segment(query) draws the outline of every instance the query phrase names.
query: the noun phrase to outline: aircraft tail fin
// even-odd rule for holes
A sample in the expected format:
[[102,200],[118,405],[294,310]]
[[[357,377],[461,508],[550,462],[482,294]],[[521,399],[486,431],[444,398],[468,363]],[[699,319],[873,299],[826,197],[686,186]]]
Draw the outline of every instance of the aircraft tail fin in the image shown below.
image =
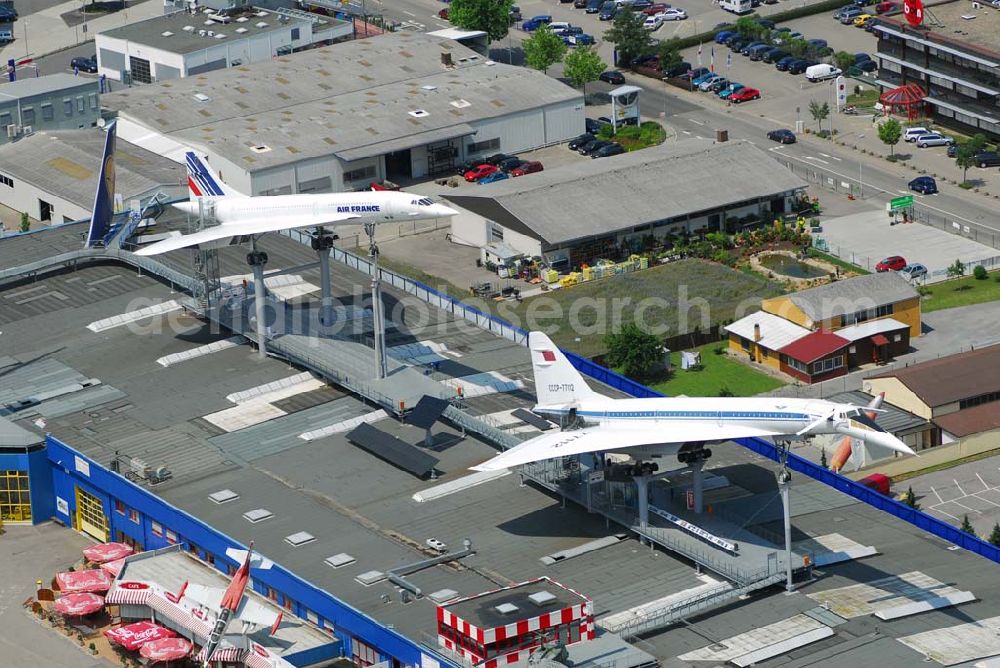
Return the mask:
[[529,332],[529,345],[536,389],[538,409],[561,407],[568,405],[578,405],[581,400],[601,397],[589,387],[583,377],[573,366],[557,346],[542,332]]
[[116,139],[116,122],[112,121],[107,127],[105,144],[88,233],[84,248],[91,248],[103,244],[111,229],[114,214],[115,176],[114,156]]
[[185,155],[188,177],[189,198],[192,202],[202,197],[244,196],[224,183],[218,175],[193,152],[189,151]]

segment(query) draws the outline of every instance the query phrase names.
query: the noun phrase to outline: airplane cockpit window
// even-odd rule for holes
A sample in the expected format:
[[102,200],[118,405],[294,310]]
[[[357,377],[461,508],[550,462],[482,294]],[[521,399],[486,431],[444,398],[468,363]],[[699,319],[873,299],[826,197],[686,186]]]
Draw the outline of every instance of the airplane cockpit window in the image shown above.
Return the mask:
[[429,198],[422,198],[417,201],[417,205],[424,206],[429,206],[433,204],[433,200]]

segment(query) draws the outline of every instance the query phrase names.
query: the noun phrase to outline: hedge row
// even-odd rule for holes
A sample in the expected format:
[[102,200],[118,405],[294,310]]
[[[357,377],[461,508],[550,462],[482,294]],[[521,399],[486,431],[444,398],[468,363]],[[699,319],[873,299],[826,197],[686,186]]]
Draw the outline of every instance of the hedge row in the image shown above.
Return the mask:
[[[834,11],[849,4],[848,0],[821,0],[820,2],[804,6],[797,7],[765,16],[760,16],[755,13],[746,16],[757,18],[762,18],[772,21],[776,24],[783,22],[814,15]],[[708,42],[713,42],[718,30],[714,29],[709,31],[674,41],[680,50]],[[734,16],[733,22],[739,18]]]

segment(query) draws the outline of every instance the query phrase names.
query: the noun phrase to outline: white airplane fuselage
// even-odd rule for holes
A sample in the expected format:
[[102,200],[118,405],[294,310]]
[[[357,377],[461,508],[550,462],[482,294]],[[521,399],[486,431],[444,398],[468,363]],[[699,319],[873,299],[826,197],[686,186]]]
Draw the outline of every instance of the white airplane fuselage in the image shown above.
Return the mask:
[[[343,225],[357,225],[369,222],[380,223],[419,220],[453,215],[455,211],[443,205],[434,203],[428,198],[409,193],[393,191],[361,191],[357,192],[318,194],[301,194],[249,197],[237,196],[201,197],[206,208],[214,208],[214,217],[222,225],[241,222],[250,219],[272,218],[277,219],[303,217],[321,219],[328,215],[332,217],[348,214],[358,217],[343,221],[329,223],[330,226]],[[176,208],[195,215],[199,214],[199,201],[191,200],[174,204]]]

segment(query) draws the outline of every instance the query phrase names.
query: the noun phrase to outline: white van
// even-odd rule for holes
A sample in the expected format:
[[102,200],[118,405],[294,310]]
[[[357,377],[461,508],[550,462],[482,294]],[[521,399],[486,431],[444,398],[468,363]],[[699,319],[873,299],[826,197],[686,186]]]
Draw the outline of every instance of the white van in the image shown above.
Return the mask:
[[932,133],[932,131],[922,126],[917,127],[910,127],[905,129],[903,136],[904,142],[915,142],[918,137]]
[[811,82],[816,82],[838,77],[843,71],[829,64],[817,64],[807,68],[805,72],[805,77]]

